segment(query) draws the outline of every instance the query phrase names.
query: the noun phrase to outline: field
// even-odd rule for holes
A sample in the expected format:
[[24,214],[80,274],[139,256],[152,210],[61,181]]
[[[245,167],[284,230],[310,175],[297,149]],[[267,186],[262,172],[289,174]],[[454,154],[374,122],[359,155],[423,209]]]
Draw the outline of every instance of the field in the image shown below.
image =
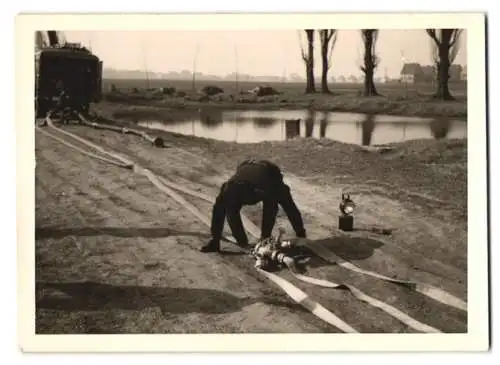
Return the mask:
[[[36,333],[290,333],[339,332],[338,328],[326,324],[292,301],[277,287],[259,275],[253,267],[254,261],[235,246],[224,242],[222,254],[203,254],[197,250],[208,240],[208,228],[181,206],[157,189],[144,177],[86,156],[36,132]],[[221,142],[158,132],[166,142],[166,148],[154,148],[134,136],[69,124],[62,128],[129,157],[158,174],[194,190],[214,196],[222,182],[243,158],[270,158],[283,167],[285,178],[304,216],[310,243],[320,242],[341,257],[363,268],[392,277],[424,282],[443,289],[463,300],[467,299],[467,146],[466,140],[416,141],[393,145],[393,151],[382,153],[369,152],[359,147],[325,140],[295,140],[247,145]],[[309,275],[355,286],[369,295],[393,306],[417,320],[445,332],[467,332],[467,314],[402,287],[372,278],[314,258],[307,267]],[[411,328],[384,312],[356,299],[344,290],[325,289],[299,282],[285,270],[278,274],[293,283],[360,332],[415,332]],[[343,233],[336,229],[340,191],[345,188],[351,190],[356,203],[355,232]],[[253,206],[243,210],[255,224],[260,225],[261,206]],[[185,197],[206,215],[210,216],[211,206],[204,201]],[[293,231],[280,210],[277,226],[285,227],[289,236]],[[372,231],[373,227],[389,228],[393,234],[384,236]],[[69,138],[51,130],[65,140]]]
[[[183,90],[187,91],[192,89],[192,80],[169,80],[153,79],[147,80],[135,79],[103,79],[103,90],[108,91],[113,83],[119,89],[124,89],[136,87],[140,89],[147,88],[149,83],[149,88],[169,87],[173,87],[179,90]],[[375,85],[381,94],[403,94],[407,90],[410,92],[419,92],[430,95],[435,91],[435,87],[430,83],[406,84],[394,83],[386,84],[380,83]],[[306,84],[287,81],[288,82],[264,82],[238,81],[238,91],[245,91],[260,86],[267,85],[285,93],[303,93]],[[204,80],[200,80],[195,83],[196,88],[200,89],[208,85],[216,85],[222,88],[226,93],[233,93],[237,92],[235,81],[217,80],[212,81]],[[363,85],[359,83],[329,83],[330,90],[335,93],[355,93],[362,89]],[[466,97],[466,83],[462,82],[451,82],[450,87],[453,94],[459,97]],[[316,84],[318,92],[320,89],[320,85]]]
[[[332,93],[327,95],[319,93],[306,95],[304,91],[305,85],[298,83],[271,83],[239,82],[238,91],[247,91],[259,85],[267,85],[272,87],[282,94],[277,95],[258,97],[243,95],[237,92],[235,82],[223,81],[197,81],[196,90],[201,90],[204,86],[213,85],[220,87],[224,90],[223,94],[208,98],[193,91],[191,81],[185,80],[150,80],[149,85],[150,91],[146,91],[148,85],[147,80],[103,79],[104,100],[127,105],[144,105],[162,108],[199,108],[206,105],[214,107],[253,109],[313,108],[317,110],[347,111],[351,112],[389,114],[409,116],[467,118],[467,89],[465,83],[450,83],[450,89],[456,100],[452,101],[437,101],[431,98],[434,92],[434,86],[430,83],[410,85],[396,84],[382,84],[376,85],[381,96],[375,97],[363,97],[361,93],[363,84],[335,83],[329,85]],[[182,96],[170,96],[160,94],[153,89],[172,87],[178,92],[182,92]],[[117,88],[119,92],[110,92],[112,83]],[[132,88],[138,88],[137,92],[132,92]]]

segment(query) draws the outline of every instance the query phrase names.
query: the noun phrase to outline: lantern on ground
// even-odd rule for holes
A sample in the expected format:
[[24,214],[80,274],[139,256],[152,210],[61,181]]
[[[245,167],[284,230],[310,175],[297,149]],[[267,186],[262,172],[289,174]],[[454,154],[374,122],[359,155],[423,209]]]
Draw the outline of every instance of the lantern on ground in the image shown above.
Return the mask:
[[339,229],[343,231],[353,231],[353,224],[354,218],[353,216],[356,205],[352,200],[349,193],[344,193],[343,191],[342,196],[342,200],[339,207],[341,214],[339,217]]

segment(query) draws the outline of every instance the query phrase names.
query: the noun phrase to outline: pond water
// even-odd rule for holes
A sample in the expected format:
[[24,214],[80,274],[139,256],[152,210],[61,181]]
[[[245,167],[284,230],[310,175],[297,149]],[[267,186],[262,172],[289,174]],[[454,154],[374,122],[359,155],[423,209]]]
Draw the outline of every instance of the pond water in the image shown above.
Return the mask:
[[467,125],[465,121],[446,118],[424,118],[338,112],[324,112],[305,110],[219,110],[201,109],[197,117],[189,118],[176,122],[164,122],[152,120],[138,122],[140,126],[188,135],[225,141],[244,143],[253,143],[265,141],[280,141],[300,137],[326,138],[343,142],[367,146],[417,139],[467,138]]

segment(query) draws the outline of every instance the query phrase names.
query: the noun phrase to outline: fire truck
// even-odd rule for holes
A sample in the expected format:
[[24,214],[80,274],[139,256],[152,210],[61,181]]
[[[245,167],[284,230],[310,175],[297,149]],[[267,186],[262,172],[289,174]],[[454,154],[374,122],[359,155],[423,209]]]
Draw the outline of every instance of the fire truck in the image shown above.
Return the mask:
[[45,117],[48,112],[55,107],[60,94],[64,90],[71,105],[79,108],[84,112],[88,110],[90,104],[100,102],[102,97],[102,61],[88,49],[84,47],[79,43],[70,43],[66,41],[63,33],[56,31],[37,31],[35,37],[35,113],[37,118]]

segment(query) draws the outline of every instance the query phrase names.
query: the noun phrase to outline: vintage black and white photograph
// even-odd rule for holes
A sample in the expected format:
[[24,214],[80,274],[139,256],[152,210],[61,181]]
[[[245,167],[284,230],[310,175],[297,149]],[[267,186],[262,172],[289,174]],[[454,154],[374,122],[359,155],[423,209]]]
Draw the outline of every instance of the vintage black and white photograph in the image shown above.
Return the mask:
[[[214,26],[203,29],[93,29],[38,28],[32,33],[34,65],[33,95],[34,135],[34,266],[33,270],[34,330],[35,335],[196,334],[464,334],[471,333],[471,318],[468,229],[468,134],[471,91],[484,104],[485,90],[474,90],[468,80],[472,33],[466,26],[450,28],[443,16],[443,25],[383,27],[384,23],[350,26],[332,13],[330,22],[321,21],[316,28],[290,22],[287,27],[227,29]],[[478,235],[477,252],[486,252],[486,242]],[[485,115],[473,121],[482,132]]]

